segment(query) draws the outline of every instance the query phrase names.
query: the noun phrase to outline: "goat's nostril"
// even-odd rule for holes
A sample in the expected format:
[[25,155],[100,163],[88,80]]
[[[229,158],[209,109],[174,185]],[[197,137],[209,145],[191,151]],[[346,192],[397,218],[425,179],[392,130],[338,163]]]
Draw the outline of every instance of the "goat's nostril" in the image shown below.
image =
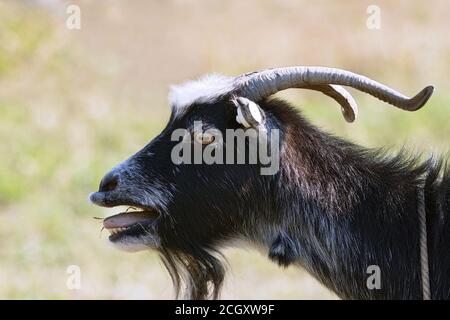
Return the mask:
[[117,187],[118,183],[119,180],[117,175],[109,173],[102,179],[100,183],[99,190],[101,192],[113,191]]

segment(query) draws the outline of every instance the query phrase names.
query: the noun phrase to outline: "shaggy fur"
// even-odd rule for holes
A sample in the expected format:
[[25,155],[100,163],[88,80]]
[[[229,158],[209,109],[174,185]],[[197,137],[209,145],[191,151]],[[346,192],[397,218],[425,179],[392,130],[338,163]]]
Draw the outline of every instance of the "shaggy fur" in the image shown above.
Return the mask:
[[[450,241],[449,207],[450,179],[448,167],[440,161],[430,160],[423,162],[403,152],[393,157],[388,157],[383,151],[365,149],[320,131],[305,120],[291,107],[279,101],[272,101],[259,104],[269,117],[284,131],[281,170],[277,176],[265,177],[248,168],[241,168],[243,177],[230,177],[232,193],[239,195],[240,200],[234,199],[225,207],[220,208],[226,218],[222,229],[216,230],[220,236],[211,237],[210,245],[205,247],[199,246],[195,234],[174,235],[167,241],[176,243],[176,250],[163,246],[161,254],[178,290],[183,280],[190,299],[217,297],[223,280],[224,270],[220,259],[214,254],[224,239],[242,238],[269,249],[268,256],[282,266],[295,264],[303,267],[326,286],[343,298],[356,299],[421,299],[419,251],[419,229],[416,191],[421,185],[425,185],[432,297],[436,299],[450,299],[450,256],[448,252]],[[368,265],[378,265],[381,270],[382,289],[370,290],[366,288],[367,270]],[[199,222],[192,211],[189,219]],[[163,238],[168,238],[168,234],[162,231]]]
[[[342,298],[355,299],[421,299],[419,243],[419,224],[417,200],[417,189],[423,186],[425,190],[427,219],[431,290],[432,299],[450,299],[450,224],[449,220],[450,200],[450,171],[445,161],[429,159],[425,162],[404,152],[390,158],[384,151],[366,149],[323,132],[312,125],[286,103],[276,100],[258,102],[265,114],[266,130],[281,129],[281,148],[280,171],[274,176],[260,176],[260,165],[176,165],[171,162],[170,153],[175,143],[170,140],[170,133],[177,128],[187,128],[196,120],[201,120],[224,132],[228,128],[235,129],[240,127],[236,120],[236,108],[225,95],[218,101],[199,102],[183,109],[183,114],[174,111],[167,127],[159,136],[112,173],[120,178],[113,190],[104,190],[92,198],[100,205],[138,204],[155,207],[160,213],[159,219],[144,227],[127,231],[126,236],[135,240],[144,237],[147,245],[158,251],[173,280],[177,295],[192,299],[218,298],[225,273],[224,260],[220,254],[221,249],[238,241],[256,246],[281,266],[296,265],[304,268],[323,284]],[[366,287],[367,269],[371,265],[378,265],[381,271],[381,290],[371,290]]]

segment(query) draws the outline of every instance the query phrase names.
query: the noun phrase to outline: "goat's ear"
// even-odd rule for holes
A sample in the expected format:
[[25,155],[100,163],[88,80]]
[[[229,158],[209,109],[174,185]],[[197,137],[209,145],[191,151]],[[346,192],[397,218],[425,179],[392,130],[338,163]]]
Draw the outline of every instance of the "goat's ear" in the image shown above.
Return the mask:
[[236,121],[241,124],[246,128],[255,127],[255,128],[263,124],[265,118],[264,111],[254,102],[246,98],[242,97],[232,97],[232,103],[236,106],[237,110]]
[[294,242],[290,236],[285,233],[286,232],[281,231],[273,243],[269,250],[269,258],[283,267],[286,267],[297,259],[299,255],[299,250],[298,245]]

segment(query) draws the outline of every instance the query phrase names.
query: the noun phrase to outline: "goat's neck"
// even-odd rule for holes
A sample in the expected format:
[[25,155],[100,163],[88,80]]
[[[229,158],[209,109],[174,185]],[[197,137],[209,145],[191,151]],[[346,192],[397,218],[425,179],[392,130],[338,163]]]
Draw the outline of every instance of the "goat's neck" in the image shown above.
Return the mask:
[[[408,169],[399,170],[400,162],[376,160],[365,150],[319,131],[305,122],[298,126],[288,127],[285,133],[285,145],[290,146],[283,151],[276,200],[276,209],[260,216],[271,218],[264,221],[255,218],[255,240],[269,251],[269,255],[281,264],[298,264],[302,266],[329,288],[344,298],[420,298],[418,240],[415,191],[418,175]],[[376,266],[380,270],[381,289],[368,288],[367,281],[371,273],[369,266]],[[408,283],[408,288],[403,287]]]

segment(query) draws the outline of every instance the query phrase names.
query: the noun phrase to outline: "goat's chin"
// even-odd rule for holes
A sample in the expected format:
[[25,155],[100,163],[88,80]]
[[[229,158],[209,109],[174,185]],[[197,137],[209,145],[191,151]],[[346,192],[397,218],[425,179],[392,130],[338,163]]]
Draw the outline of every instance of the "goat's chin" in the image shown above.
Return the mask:
[[149,239],[149,237],[145,236],[123,236],[117,239],[109,239],[108,242],[115,248],[121,251],[130,252],[136,252],[151,249],[157,249],[159,246],[159,241],[153,238]]

